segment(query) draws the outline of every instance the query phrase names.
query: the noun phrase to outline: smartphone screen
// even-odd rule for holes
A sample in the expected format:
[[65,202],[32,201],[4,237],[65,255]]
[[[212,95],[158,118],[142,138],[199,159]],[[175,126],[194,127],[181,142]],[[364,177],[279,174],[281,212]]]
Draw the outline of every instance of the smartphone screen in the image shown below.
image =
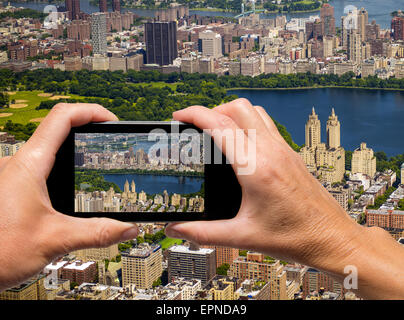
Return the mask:
[[204,191],[205,176],[203,152],[203,133],[186,133],[176,134],[166,133],[76,133],[74,138],[75,154],[74,158],[75,192],[75,212],[148,212],[167,213],[204,212],[204,204],[205,200]]

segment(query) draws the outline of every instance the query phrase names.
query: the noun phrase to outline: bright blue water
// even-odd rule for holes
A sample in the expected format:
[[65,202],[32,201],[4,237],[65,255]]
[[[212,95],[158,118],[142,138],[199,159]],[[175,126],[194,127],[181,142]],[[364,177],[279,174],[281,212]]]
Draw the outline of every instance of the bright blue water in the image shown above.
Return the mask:
[[343,147],[348,150],[353,150],[358,147],[362,141],[367,143],[374,151],[384,151],[390,156],[404,153],[404,92],[398,91],[368,90],[327,88],[329,89],[280,90],[238,90],[228,92],[248,99],[255,105],[262,105],[271,116],[285,126],[296,143],[300,145],[305,144],[305,124],[314,105],[322,125],[322,141],[326,143],[326,122],[333,106],[341,123],[341,142]]
[[105,181],[116,183],[123,192],[126,179],[131,185],[131,181],[134,180],[136,187],[136,192],[144,191],[148,194],[162,194],[165,189],[170,194],[176,193],[179,194],[187,194],[200,191],[202,183],[204,179],[200,177],[184,177],[168,176],[150,175],[128,174],[104,174]]

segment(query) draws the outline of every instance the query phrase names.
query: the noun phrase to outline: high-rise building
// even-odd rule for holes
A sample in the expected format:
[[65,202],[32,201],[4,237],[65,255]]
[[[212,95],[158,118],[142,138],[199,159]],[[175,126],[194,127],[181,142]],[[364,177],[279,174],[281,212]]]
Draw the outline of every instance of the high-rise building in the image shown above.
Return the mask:
[[367,147],[366,143],[361,143],[360,147],[353,152],[352,157],[352,169],[351,167],[352,174],[358,173],[362,173],[367,175],[372,178],[373,178],[376,173],[376,158],[372,149],[368,148]]
[[122,253],[122,283],[123,287],[134,283],[138,289],[147,289],[152,288],[154,282],[159,279],[162,273],[162,251],[160,245],[150,245],[146,243],[142,243],[136,247]]
[[332,36],[336,34],[335,21],[334,11],[334,7],[327,3],[322,6],[320,13],[322,24],[322,28],[323,28],[322,32],[323,36]]
[[333,107],[332,109],[332,113],[329,117],[326,127],[327,137],[327,147],[330,149],[335,149],[339,147],[340,147],[340,123],[337,116],[335,115],[335,111]]
[[349,60],[356,63],[356,64],[360,65],[362,61],[362,38],[361,34],[358,30],[354,29],[350,30],[348,30],[347,35],[347,50],[348,56],[347,54],[348,60]]
[[216,253],[216,267],[219,267],[223,265],[223,264],[227,264],[231,265],[236,258],[238,258],[239,254],[239,249],[232,248],[228,247],[218,246],[209,246],[207,245],[202,247],[208,248],[215,249]]
[[168,277],[169,281],[175,278],[181,277],[189,280],[192,279],[201,279],[202,285],[206,285],[211,279],[213,279],[216,273],[216,255],[214,249],[206,248],[199,248],[197,245],[191,244],[190,248],[179,244],[168,249]]
[[348,34],[348,32],[353,31],[353,30],[358,31],[358,11],[355,7],[355,9],[349,11],[346,16],[342,16],[341,19],[341,43],[344,49],[348,48],[347,38]]
[[93,49],[93,53],[96,54],[106,54],[107,50],[107,46],[106,31],[107,27],[106,18],[106,14],[101,12],[99,13],[93,13],[91,16],[91,34]]
[[271,287],[270,300],[287,300],[286,284],[287,276],[283,266],[279,260],[267,259],[263,254],[254,252],[247,252],[247,256],[245,257],[240,256],[232,263],[227,275],[235,277],[243,281],[247,279],[250,279],[258,281],[269,282]]
[[398,41],[399,40],[404,40],[404,17],[395,17],[392,19],[391,26],[394,40]]
[[316,147],[317,145],[321,143],[321,123],[315,111],[314,106],[312,109],[312,113],[309,117],[309,119],[306,124],[306,128],[305,133],[306,131],[305,146],[308,147]]
[[210,56],[216,58],[218,58],[222,56],[222,38],[220,34],[216,33],[211,30],[207,30],[200,33],[199,34],[199,40],[201,44],[201,51],[204,56]]
[[44,286],[45,274],[41,274],[34,277],[12,288],[0,292],[0,300],[47,300],[46,290]]
[[80,0],[65,0],[65,6],[67,14],[67,17],[71,20],[76,20],[80,18],[80,11],[81,13],[80,6]]
[[321,290],[328,292],[338,293],[341,298],[346,291],[341,284],[328,275],[313,268],[309,268],[304,276],[303,283],[303,298],[305,298],[311,293],[315,291],[318,293]]
[[67,18],[71,19],[71,15],[73,6],[73,0],[65,0],[65,5]]
[[90,38],[90,23],[87,21],[79,20],[75,20],[67,24],[67,39],[84,40],[89,40]]
[[340,124],[333,109],[332,113],[327,123],[327,144],[321,142],[321,125],[313,107],[312,113],[306,125],[306,146],[300,150],[300,154],[307,167],[310,172],[318,177],[321,181],[331,183],[338,182],[343,179],[345,171],[345,150],[340,145]]
[[148,64],[169,65],[173,63],[173,60],[177,58],[177,40],[176,35],[177,29],[177,25],[175,21],[169,22],[149,22],[145,23],[145,32],[146,54],[146,61]]
[[362,41],[366,39],[366,26],[369,24],[368,13],[364,8],[361,8],[358,12],[358,18],[357,16],[358,22],[358,32],[360,33]]
[[108,12],[107,0],[99,0],[99,11],[102,12]]
[[112,0],[112,11],[115,12],[120,12],[121,10],[120,4],[120,0]]

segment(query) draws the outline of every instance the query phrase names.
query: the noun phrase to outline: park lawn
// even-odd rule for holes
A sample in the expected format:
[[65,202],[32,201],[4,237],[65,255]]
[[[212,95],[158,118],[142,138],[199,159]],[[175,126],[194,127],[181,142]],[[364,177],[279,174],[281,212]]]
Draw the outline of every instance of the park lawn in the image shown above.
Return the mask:
[[180,245],[184,242],[182,240],[178,239],[176,239],[167,237],[158,243],[161,245],[161,246],[163,250],[167,249],[172,246],[176,244]]
[[[16,93],[10,96],[10,105],[12,100],[16,100],[16,103],[27,104],[27,106],[22,108],[17,109],[13,108],[8,108],[0,109],[0,116],[1,116],[1,113],[12,113],[12,115],[6,117],[0,117],[0,127],[3,126],[9,120],[15,123],[25,124],[29,123],[31,119],[43,118],[48,114],[50,110],[42,109],[44,110],[34,110],[43,101],[47,101],[52,97],[42,97],[37,95],[43,93],[43,91],[17,91]],[[68,94],[71,98],[80,99],[84,98],[77,95],[72,94]],[[18,102],[18,100],[24,100],[27,102]]]
[[177,87],[178,83],[168,83],[160,81],[161,82],[156,82],[148,83],[144,82],[136,83],[132,83],[137,86],[141,86],[145,87],[150,86],[158,88],[161,88],[168,87],[175,91]]

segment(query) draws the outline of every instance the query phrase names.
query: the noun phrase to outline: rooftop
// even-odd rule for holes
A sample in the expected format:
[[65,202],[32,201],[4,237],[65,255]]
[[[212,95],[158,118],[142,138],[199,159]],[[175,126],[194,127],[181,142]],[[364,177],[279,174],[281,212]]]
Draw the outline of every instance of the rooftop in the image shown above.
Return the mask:
[[200,248],[197,250],[192,250],[188,247],[183,245],[175,245],[168,249],[168,250],[172,252],[183,253],[199,254],[204,255],[214,252],[214,249],[204,248]]

